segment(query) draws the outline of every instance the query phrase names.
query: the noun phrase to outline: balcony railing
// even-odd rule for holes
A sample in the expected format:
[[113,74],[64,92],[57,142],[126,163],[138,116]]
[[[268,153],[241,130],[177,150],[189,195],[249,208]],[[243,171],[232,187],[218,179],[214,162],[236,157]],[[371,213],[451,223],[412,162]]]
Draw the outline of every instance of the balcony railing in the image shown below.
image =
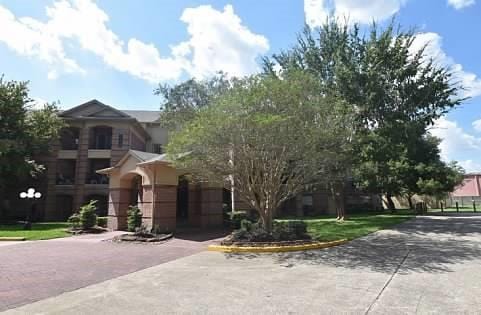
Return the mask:
[[56,180],[56,184],[59,185],[72,185],[75,183],[75,179],[73,176],[69,176],[61,174],[57,174]]
[[87,176],[86,180],[86,184],[103,185],[109,184],[109,180],[108,176],[101,174],[91,174]]

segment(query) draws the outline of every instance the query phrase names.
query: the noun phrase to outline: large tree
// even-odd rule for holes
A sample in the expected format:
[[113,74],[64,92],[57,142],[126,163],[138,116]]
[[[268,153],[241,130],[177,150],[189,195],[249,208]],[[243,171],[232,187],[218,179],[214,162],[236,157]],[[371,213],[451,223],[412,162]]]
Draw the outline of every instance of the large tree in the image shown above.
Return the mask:
[[0,201],[1,199],[0,210],[2,210],[3,203],[17,188],[17,183],[36,177],[44,170],[43,166],[35,161],[35,157],[47,153],[51,141],[58,136],[59,131],[64,125],[63,121],[57,117],[57,107],[53,104],[45,104],[42,109],[34,110],[32,106],[32,101],[28,95],[28,82],[6,81],[0,76]]
[[[300,69],[318,77],[321,95],[332,95],[345,101],[348,106],[353,106],[356,116],[355,134],[356,154],[352,168],[362,186],[387,195],[389,200],[392,195],[400,193],[406,186],[399,174],[405,162],[404,152],[413,150],[411,140],[413,135],[421,140],[435,120],[463,101],[458,96],[461,87],[453,81],[453,74],[445,67],[438,65],[425,54],[425,46],[416,51],[414,44],[417,35],[412,31],[403,31],[392,24],[382,30],[374,23],[366,35],[361,34],[359,25],[349,26],[331,20],[319,28],[313,29],[306,27],[293,48],[264,59],[264,69],[266,73],[277,74]],[[390,201],[390,208],[394,204]]]
[[232,82],[224,73],[220,72],[214,76],[204,80],[200,80],[193,78],[176,85],[161,84],[153,93],[161,97],[161,114],[160,121],[164,127],[170,130],[178,129],[196,117],[199,111],[210,104],[220,95],[225,92],[231,86]]
[[271,232],[273,217],[278,207],[284,202],[304,190],[307,186],[324,184],[338,177],[338,156],[350,146],[352,116],[348,106],[334,98],[322,96],[318,93],[318,81],[311,76],[298,72],[287,74],[281,79],[270,76],[255,76],[236,81],[230,89],[214,101],[211,105],[200,110],[195,118],[174,134],[166,150],[178,167],[188,169],[205,179],[221,181],[232,174],[235,179],[235,187],[240,197],[258,212],[267,231]]

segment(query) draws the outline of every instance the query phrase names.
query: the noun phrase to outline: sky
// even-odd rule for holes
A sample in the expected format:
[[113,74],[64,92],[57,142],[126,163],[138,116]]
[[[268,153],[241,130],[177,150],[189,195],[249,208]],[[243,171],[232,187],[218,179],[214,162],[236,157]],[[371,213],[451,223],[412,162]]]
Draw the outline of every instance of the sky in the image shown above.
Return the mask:
[[0,0],[0,72],[6,80],[30,81],[30,96],[39,104],[55,101],[64,109],[78,105],[94,98],[120,109],[136,109],[159,110],[160,98],[152,93],[159,84],[176,84],[193,77],[203,79],[220,70],[236,77],[259,72],[261,58],[291,47],[305,23],[315,28],[330,14],[366,25],[375,20],[382,25],[389,22],[394,16],[404,28],[415,28],[418,36],[413,46],[418,47],[428,44],[426,54],[440,64],[447,66],[455,73],[455,77],[465,88],[461,96],[469,98],[462,105],[437,121],[430,133],[442,139],[440,147],[443,160],[456,160],[469,172],[481,172],[481,41],[479,34],[481,27],[481,0],[235,0],[229,1],[163,0]]

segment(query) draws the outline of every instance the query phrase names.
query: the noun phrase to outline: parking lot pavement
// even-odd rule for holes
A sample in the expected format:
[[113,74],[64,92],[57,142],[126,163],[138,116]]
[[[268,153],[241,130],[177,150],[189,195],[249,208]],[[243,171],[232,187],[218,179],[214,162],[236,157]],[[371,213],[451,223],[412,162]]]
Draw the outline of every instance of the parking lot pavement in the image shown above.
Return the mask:
[[271,254],[225,254],[205,251],[136,272],[8,311],[7,314],[68,314],[91,313],[114,314],[170,314],[174,313],[197,314],[289,314],[480,314],[481,308],[481,216],[465,217],[420,217],[402,224],[393,229],[381,231],[337,247],[320,250],[293,253]]

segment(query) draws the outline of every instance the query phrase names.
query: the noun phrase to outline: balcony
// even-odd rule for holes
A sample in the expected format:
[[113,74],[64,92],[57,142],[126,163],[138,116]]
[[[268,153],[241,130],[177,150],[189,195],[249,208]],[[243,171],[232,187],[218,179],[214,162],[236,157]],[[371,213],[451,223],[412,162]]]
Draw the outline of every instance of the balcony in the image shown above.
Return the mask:
[[76,160],[67,160],[69,159],[63,160],[61,159],[57,161],[57,164],[56,185],[74,185],[75,183],[76,164]]
[[80,131],[79,128],[71,127],[66,127],[68,128],[63,128],[60,133],[60,149],[63,150],[78,150],[79,139],[79,135]]
[[110,150],[112,145],[112,128],[107,126],[98,126],[90,128],[89,133],[89,150]]
[[86,178],[86,184],[97,185],[108,185],[109,183],[109,179],[106,175],[98,174],[95,172],[98,170],[110,167],[110,159],[89,159],[88,164],[88,172]]

